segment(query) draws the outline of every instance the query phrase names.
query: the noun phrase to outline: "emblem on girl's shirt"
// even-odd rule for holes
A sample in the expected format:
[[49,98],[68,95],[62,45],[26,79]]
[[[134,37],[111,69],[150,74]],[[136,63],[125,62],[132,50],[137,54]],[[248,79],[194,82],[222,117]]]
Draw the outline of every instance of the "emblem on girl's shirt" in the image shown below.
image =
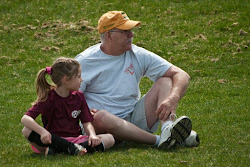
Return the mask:
[[71,115],[72,115],[73,118],[77,118],[77,117],[81,112],[81,110],[76,111],[78,110],[74,110]]

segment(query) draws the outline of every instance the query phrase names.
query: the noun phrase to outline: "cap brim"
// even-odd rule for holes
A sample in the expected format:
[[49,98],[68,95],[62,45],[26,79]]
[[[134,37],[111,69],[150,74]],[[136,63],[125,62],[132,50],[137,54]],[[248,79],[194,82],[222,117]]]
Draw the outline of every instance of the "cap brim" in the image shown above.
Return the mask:
[[140,22],[138,21],[128,20],[128,21],[121,25],[116,27],[117,28],[123,30],[127,30],[131,29],[136,26],[139,26],[140,24]]

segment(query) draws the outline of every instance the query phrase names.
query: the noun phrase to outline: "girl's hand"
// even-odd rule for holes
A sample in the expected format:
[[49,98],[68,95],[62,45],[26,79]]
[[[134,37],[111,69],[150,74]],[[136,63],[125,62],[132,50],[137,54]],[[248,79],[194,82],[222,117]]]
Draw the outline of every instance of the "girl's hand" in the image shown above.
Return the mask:
[[41,134],[41,140],[43,144],[51,144],[52,143],[51,139],[51,135],[48,131],[44,129],[44,130]]
[[94,135],[90,135],[89,138],[88,142],[89,141],[88,145],[89,143],[89,146],[94,147],[100,144],[101,144],[101,140],[98,136]]
[[93,115],[99,111],[96,109],[90,109],[90,112],[92,116],[95,116]]

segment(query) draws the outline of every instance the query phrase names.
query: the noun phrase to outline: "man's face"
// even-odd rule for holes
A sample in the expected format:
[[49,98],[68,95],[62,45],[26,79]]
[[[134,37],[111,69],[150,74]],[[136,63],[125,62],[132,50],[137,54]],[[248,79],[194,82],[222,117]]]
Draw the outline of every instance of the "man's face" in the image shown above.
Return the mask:
[[121,54],[131,49],[132,45],[132,40],[134,35],[132,31],[130,30],[124,30],[116,29],[117,28],[110,30],[109,31],[111,35],[112,43],[112,47],[116,50],[120,52],[121,52]]

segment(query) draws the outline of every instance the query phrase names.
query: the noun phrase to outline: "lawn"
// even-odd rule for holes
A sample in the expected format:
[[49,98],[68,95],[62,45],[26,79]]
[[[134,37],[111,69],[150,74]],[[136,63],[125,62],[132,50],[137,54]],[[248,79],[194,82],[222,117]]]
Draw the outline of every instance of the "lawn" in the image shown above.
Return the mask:
[[[0,166],[112,166],[238,166],[248,166],[250,162],[250,81],[249,76],[250,70],[249,63],[250,51],[250,1],[246,0],[142,0],[135,1],[129,0],[106,1],[90,0],[85,1],[77,0],[66,1],[48,0],[0,0],[0,7],[0,107]],[[141,21],[141,27],[136,30],[133,43],[154,52],[188,72],[191,77],[189,88],[185,96],[178,104],[177,116],[186,115],[191,118],[194,130],[198,132],[201,142],[198,148],[179,148],[167,150],[159,150],[150,146],[133,143],[126,143],[116,146],[104,153],[98,153],[81,157],[58,155],[46,158],[40,155],[34,154],[21,134],[22,126],[19,120],[36,98],[34,82],[37,72],[41,69],[51,65],[54,59],[62,56],[74,58],[77,54],[92,45],[99,42],[99,36],[96,28],[99,17],[108,10],[124,10],[131,19]],[[146,93],[153,83],[145,77],[140,84],[142,94]]]

